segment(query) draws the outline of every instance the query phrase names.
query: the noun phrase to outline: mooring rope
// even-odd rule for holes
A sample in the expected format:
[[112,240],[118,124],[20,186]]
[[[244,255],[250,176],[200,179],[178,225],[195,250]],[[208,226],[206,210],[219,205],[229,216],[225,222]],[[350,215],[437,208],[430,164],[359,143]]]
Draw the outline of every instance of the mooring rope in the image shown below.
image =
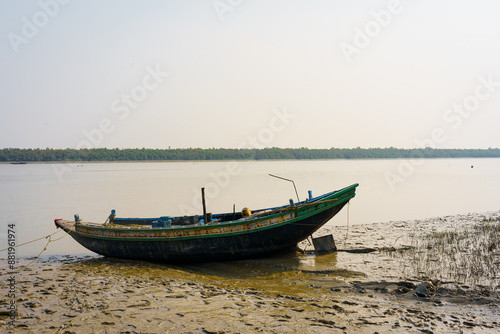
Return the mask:
[[26,265],[20,268],[16,273],[18,273],[24,270],[29,266],[36,260],[40,257],[43,252],[47,249],[47,247],[51,241],[51,235],[49,235],[45,238],[47,239],[48,237],[49,241],[48,239],[47,243],[40,253],[34,258]]
[[[27,242],[3,249],[0,250],[0,252],[8,250],[10,248],[16,248],[30,243],[44,239],[45,239],[62,231],[63,231],[62,229],[60,230],[55,232],[44,237],[41,237]],[[61,239],[59,238],[60,239],[55,239],[57,240]]]
[[[60,240],[68,235],[73,229],[74,231],[75,226],[74,225],[68,230],[70,231],[65,231],[65,230],[61,228],[60,230],[50,234],[44,237],[41,237],[30,241],[0,250],[0,252],[8,250],[10,248],[15,248],[37,241],[44,239],[48,239],[47,243],[37,256],[32,259],[28,264],[22,267],[14,273],[18,273],[24,270],[34,262],[41,256],[43,252],[47,250],[47,246],[51,243],[49,242],[54,242]],[[52,240],[52,236],[60,232],[63,231],[67,232],[66,234],[61,237]]]

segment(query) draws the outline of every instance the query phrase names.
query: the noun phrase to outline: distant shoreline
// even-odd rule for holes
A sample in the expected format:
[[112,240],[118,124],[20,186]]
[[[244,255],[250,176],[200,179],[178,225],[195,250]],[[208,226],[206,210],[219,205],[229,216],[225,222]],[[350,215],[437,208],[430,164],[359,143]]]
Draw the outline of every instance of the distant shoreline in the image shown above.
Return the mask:
[[[232,159],[210,160],[87,160],[75,161],[71,160],[57,161],[30,161],[23,165],[46,164],[80,164],[87,163],[85,164],[116,163],[167,163],[181,163],[190,162],[195,163],[218,162],[254,162],[265,161],[269,162],[288,161],[356,161],[379,160],[399,160],[405,158],[365,158],[351,159],[340,158],[336,159],[258,159],[260,160],[252,159]],[[435,158],[420,158],[426,160],[453,159],[499,159],[500,157],[439,157]],[[0,165],[11,165],[11,161],[0,161]]]
[[221,148],[202,149],[198,148],[176,149],[109,149],[105,148],[85,149],[30,149],[8,148],[0,149],[0,162],[11,163],[21,161],[29,163],[38,162],[70,162],[74,163],[81,162],[109,162],[146,161],[150,162],[185,161],[248,161],[271,160],[335,160],[398,159],[425,159],[448,158],[500,158],[500,148],[476,149],[438,149],[428,148],[416,149],[382,148],[359,148],[341,148],[320,149],[298,148],[229,149]]

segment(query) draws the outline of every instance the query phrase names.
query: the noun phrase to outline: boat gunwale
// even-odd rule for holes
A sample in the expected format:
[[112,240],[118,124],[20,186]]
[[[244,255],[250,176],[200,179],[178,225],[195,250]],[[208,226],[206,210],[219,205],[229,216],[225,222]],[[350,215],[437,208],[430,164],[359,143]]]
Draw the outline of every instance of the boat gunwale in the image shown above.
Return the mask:
[[[77,225],[82,228],[96,230],[127,232],[135,231],[140,232],[155,232],[167,230],[172,231],[181,231],[201,229],[205,229],[213,227],[226,227],[258,222],[278,217],[286,214],[290,211],[300,210],[315,204],[320,205],[331,200],[325,200],[328,196],[342,197],[331,201],[332,207],[345,202],[355,197],[355,192],[343,197],[348,192],[354,190],[360,184],[356,183],[341,189],[322,195],[309,202],[300,202],[293,205],[256,210],[257,215],[253,217],[217,223],[211,223],[200,225],[187,225],[164,228],[164,227],[155,228],[147,226],[143,227],[127,227],[126,225],[118,227],[114,226],[110,227],[103,225],[96,225],[90,222],[83,222],[75,223],[75,230]],[[319,210],[317,209],[312,212],[305,215],[301,215],[300,218],[305,217],[324,211],[329,208]],[[284,210],[274,213],[264,214],[266,210]],[[272,225],[260,227],[258,229],[275,226],[273,223]],[[81,235],[90,235],[80,232]],[[245,233],[250,231],[241,231]],[[236,233],[232,231],[230,234]],[[200,235],[194,237],[202,237]],[[171,238],[166,239],[171,240]]]
[[[335,207],[348,201],[356,195],[354,194],[330,203],[328,203],[320,208],[299,216],[295,215],[295,217],[279,222],[273,223],[268,225],[240,231],[235,231],[219,233],[212,233],[191,235],[164,237],[147,236],[141,237],[128,237],[124,236],[116,237],[89,234],[84,232],[76,231],[76,223],[75,223],[75,228],[70,230],[70,234],[74,233],[80,236],[93,239],[121,241],[146,241],[151,242],[172,241],[176,241],[194,239],[199,239],[225,237],[235,236],[245,234],[250,234],[281,227],[282,226],[295,224],[303,220]],[[164,231],[166,228],[157,228],[153,229],[149,228],[137,228],[133,230],[120,228],[109,228],[112,230],[121,232],[126,231],[151,232]],[[279,213],[273,216],[275,217],[267,216],[261,218],[263,219],[251,219],[240,222],[243,224],[253,223],[274,218],[279,215]],[[180,229],[175,229],[175,230],[168,228],[169,231],[183,231]],[[234,226],[234,224],[224,224],[227,226]],[[212,227],[222,227],[222,225],[215,225]],[[206,228],[208,227],[205,225],[195,227],[202,227]],[[81,224],[86,228],[90,226]],[[323,203],[318,203],[316,204],[320,205]],[[280,213],[282,215],[288,213]]]

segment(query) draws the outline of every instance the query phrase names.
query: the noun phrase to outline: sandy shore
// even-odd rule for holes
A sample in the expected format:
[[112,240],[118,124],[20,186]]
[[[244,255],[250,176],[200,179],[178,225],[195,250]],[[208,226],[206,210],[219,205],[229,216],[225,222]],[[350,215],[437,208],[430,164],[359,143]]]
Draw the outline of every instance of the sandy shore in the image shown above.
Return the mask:
[[[313,249],[305,242],[299,246],[307,250],[304,254],[284,254],[262,259],[183,266],[175,266],[88,256],[43,257],[19,273],[11,272],[3,259],[1,271],[0,331],[18,333],[290,333],[296,332],[309,333],[494,333],[500,331],[500,249],[493,249],[493,265],[497,271],[490,275],[473,281],[447,280],[437,276],[448,264],[439,262],[427,272],[413,263],[409,255],[418,238],[425,238],[429,233],[467,227],[484,221],[484,217],[498,219],[500,212],[434,218],[425,220],[323,228],[318,235],[333,234],[341,251],[319,256],[307,251]],[[9,308],[12,301],[18,311],[10,318]],[[8,293],[14,281],[15,299],[9,298]],[[30,259],[20,259],[17,268],[27,264]]]

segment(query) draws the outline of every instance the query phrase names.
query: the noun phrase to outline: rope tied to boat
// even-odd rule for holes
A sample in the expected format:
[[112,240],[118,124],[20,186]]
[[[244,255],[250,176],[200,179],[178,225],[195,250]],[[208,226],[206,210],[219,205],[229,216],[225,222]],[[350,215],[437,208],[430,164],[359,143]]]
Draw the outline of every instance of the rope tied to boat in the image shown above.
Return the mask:
[[16,273],[18,273],[24,270],[25,269],[41,256],[41,255],[47,248],[47,247],[51,241],[51,235],[49,235],[44,238],[48,240],[42,251],[26,265],[20,268]]
[[[16,274],[24,270],[40,257],[44,251],[46,251],[48,246],[50,242],[54,242],[60,240],[68,235],[69,235],[69,233],[75,229],[75,228],[74,224],[67,232],[65,235],[56,239],[52,239],[52,236],[62,231],[66,231],[63,229],[59,230],[44,237],[42,237],[14,246],[13,247],[14,248],[28,244],[37,241],[44,239],[48,239],[48,240],[41,252],[35,257],[26,265],[14,272],[14,274]],[[0,252],[5,251],[12,247],[10,247],[5,249],[0,250]]]
[[[24,243],[13,246],[15,248],[37,241],[44,239],[45,239],[62,231],[64,230],[60,230],[43,237],[41,237]],[[1,249],[0,252],[8,250],[8,249],[12,247],[7,247],[9,248]],[[60,237],[59,239],[55,239],[57,240],[61,239]]]

